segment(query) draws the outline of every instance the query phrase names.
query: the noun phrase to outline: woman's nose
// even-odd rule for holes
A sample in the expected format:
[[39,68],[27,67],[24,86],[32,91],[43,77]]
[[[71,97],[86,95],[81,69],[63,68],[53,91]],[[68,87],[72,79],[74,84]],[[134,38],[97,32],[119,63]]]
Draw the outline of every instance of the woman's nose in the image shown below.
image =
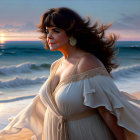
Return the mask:
[[47,36],[49,38],[53,38],[53,35],[50,31]]

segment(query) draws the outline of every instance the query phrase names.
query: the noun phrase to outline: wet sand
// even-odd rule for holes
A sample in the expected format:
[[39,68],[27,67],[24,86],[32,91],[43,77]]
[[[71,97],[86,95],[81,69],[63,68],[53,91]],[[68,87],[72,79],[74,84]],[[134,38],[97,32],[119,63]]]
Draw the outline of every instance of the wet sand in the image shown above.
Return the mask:
[[0,140],[31,140],[31,138],[33,135],[33,133],[28,129],[23,129],[23,130],[16,134],[8,135],[7,135],[0,137]]

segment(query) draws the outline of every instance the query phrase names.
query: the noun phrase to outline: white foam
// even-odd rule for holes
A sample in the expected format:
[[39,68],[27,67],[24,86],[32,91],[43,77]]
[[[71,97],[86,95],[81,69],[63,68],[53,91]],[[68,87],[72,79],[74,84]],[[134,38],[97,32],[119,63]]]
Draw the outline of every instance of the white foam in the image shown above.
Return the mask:
[[129,66],[121,67],[113,71],[112,74],[114,79],[119,81],[121,79],[127,78],[125,79],[129,78],[133,78],[137,76],[137,74],[140,74],[140,65],[132,65],[134,66]]
[[39,77],[31,79],[18,77],[13,77],[15,78],[5,81],[0,81],[0,88],[5,88],[18,87],[16,86],[20,87],[18,86],[30,85],[42,83],[48,78],[46,76],[42,76],[40,77]]
[[35,70],[42,68],[45,68],[50,66],[50,64],[37,64],[26,62],[21,64],[16,65],[6,66],[0,68],[0,74],[3,75],[15,74],[20,73],[24,73],[33,72],[31,71]]

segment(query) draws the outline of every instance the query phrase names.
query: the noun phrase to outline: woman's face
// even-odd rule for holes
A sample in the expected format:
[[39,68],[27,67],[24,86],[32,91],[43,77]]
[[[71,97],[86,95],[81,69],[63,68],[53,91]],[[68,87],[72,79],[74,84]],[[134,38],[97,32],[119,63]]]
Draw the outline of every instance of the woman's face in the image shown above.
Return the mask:
[[69,43],[69,38],[64,30],[56,27],[54,26],[52,27],[46,27],[47,39],[48,44],[51,51],[60,50],[66,47]]

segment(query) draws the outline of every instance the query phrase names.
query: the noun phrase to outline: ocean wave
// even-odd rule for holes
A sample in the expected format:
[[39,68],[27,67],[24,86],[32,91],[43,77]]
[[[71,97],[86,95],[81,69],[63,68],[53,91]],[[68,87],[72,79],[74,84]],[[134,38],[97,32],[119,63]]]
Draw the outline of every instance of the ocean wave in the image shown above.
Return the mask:
[[3,54],[14,55],[17,53],[15,52],[3,52]]
[[22,64],[10,66],[5,66],[0,68],[0,75],[3,75],[8,76],[6,75],[17,73],[15,74],[20,73],[25,73],[32,72],[32,70],[39,70],[43,69],[50,68],[50,65],[52,64],[45,64],[47,63],[42,64],[38,64],[28,63],[22,63]]
[[138,46],[131,46],[127,47],[119,47],[119,49],[130,50],[130,51],[135,50],[139,51],[140,49],[140,47]]
[[44,76],[43,76],[41,77],[40,77],[32,79],[24,78],[16,77],[10,80],[4,81],[0,81],[0,88],[12,88],[22,86],[31,85],[40,84],[41,82],[41,84],[48,78]]
[[135,48],[140,48],[140,46],[138,45],[132,45],[128,47]]
[[132,65],[134,66],[124,67],[118,68],[118,69],[113,71],[112,73],[114,80],[118,80],[120,78],[130,78],[137,74],[138,73],[140,73],[140,65]]
[[8,98],[9,99],[0,99],[0,103],[5,103],[18,101],[28,99],[29,99],[33,98],[37,95],[35,94],[32,95],[20,96]]
[[[16,47],[9,47],[2,49],[5,50],[24,50],[22,51],[27,50],[38,50],[36,51],[40,50],[43,50],[43,47],[39,47],[37,48],[29,46],[28,47],[24,46],[26,47],[22,46],[18,46]],[[2,50],[1,47],[0,50]]]

